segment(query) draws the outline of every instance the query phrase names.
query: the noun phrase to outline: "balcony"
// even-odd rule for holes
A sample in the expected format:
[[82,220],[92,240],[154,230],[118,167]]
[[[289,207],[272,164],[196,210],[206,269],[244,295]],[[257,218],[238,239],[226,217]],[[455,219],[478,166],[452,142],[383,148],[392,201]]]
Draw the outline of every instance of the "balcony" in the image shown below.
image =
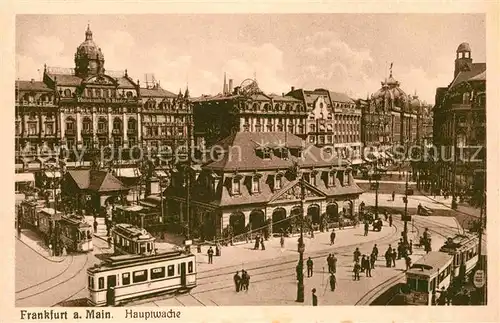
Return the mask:
[[108,132],[107,129],[97,129],[97,135],[107,135]]
[[93,134],[93,129],[83,129],[82,131],[81,129],[81,134],[85,136],[88,136]]
[[127,133],[128,135],[132,135],[136,134],[137,130],[135,129],[127,129]]
[[76,133],[75,129],[66,129],[65,132],[66,135],[73,135],[73,137]]
[[122,134],[122,130],[120,129],[114,128],[116,129],[112,129],[112,134],[115,135],[120,135]]

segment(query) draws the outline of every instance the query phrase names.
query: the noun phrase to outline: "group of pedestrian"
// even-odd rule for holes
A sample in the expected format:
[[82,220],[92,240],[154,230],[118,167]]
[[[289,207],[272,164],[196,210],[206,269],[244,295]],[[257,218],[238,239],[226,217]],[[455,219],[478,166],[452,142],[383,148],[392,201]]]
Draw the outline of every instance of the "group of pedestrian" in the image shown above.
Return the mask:
[[335,254],[332,254],[330,253],[327,258],[328,272],[331,273],[335,274],[336,273],[337,259],[335,256]]
[[[258,235],[257,235],[255,239],[254,249],[252,250],[258,250],[260,246],[261,248],[261,250],[265,250],[264,239],[262,236]],[[283,239],[283,243],[284,245],[284,241]]]
[[249,285],[250,277],[247,272],[248,271],[242,270],[242,274],[240,277],[239,272],[240,271],[237,271],[233,278],[234,280],[236,292],[242,291],[244,290],[248,291]]
[[385,253],[386,267],[395,267],[395,262],[397,257],[397,253],[394,247],[393,249],[390,243]]

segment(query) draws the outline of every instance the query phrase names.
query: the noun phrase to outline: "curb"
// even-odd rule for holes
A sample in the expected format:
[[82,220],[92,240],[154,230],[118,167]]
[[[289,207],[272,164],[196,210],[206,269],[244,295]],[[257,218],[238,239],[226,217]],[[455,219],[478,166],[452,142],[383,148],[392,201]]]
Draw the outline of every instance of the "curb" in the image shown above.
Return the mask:
[[44,255],[34,248],[25,242],[21,239],[16,236],[15,235],[15,239],[16,239],[25,245],[36,253],[40,256],[48,261],[55,263],[61,263],[65,261],[67,259],[64,257],[53,257],[56,259],[52,259]]

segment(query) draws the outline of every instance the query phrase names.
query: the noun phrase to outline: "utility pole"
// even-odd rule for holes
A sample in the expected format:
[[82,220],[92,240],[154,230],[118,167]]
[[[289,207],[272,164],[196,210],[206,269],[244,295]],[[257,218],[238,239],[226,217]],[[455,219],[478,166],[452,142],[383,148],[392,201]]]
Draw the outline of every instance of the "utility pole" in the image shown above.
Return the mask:
[[[187,158],[186,181],[186,205],[187,221],[187,225],[186,240],[190,240],[191,220],[191,174],[192,152],[192,147],[191,143],[192,137],[192,122],[191,118],[192,114],[187,114],[187,140],[187,154],[188,154]],[[190,246],[186,245],[187,252],[190,252]],[[188,107],[189,110],[189,104]]]
[[[304,288],[303,265],[303,255],[305,250],[305,246],[303,240],[303,233],[304,211],[305,189],[302,176],[299,180],[301,191],[301,203],[300,201],[301,206],[300,221],[301,219],[300,226],[300,236],[298,246],[299,255],[298,272],[297,298],[296,302],[304,303]],[[299,174],[296,175],[299,176]]]
[[403,219],[404,222],[403,239],[405,245],[408,245],[408,229],[407,224],[409,219],[408,218],[408,210],[407,206],[408,202],[408,187],[409,173],[411,172],[407,172],[406,178],[405,191],[405,195],[404,199],[405,207]]

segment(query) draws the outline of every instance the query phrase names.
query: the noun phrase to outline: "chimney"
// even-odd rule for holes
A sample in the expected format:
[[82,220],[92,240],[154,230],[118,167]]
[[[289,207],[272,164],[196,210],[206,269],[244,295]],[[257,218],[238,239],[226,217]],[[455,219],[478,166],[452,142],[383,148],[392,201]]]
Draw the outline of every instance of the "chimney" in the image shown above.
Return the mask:
[[229,79],[228,92],[228,93],[232,93],[233,87],[233,79]]
[[293,85],[291,88],[291,91],[294,91],[295,89],[295,87]]

